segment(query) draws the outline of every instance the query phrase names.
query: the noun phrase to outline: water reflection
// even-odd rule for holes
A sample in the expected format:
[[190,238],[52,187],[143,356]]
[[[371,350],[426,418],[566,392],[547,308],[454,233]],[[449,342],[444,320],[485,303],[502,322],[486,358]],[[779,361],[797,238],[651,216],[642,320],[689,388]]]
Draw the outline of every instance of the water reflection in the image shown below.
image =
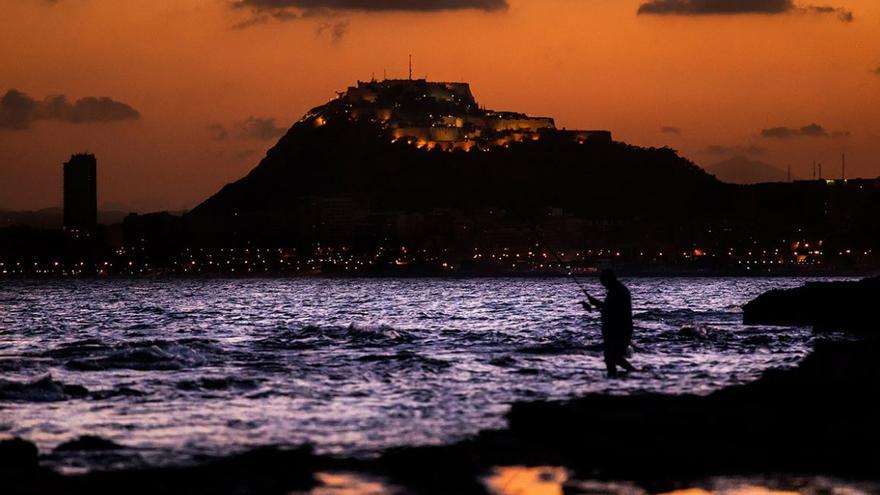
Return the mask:
[[485,481],[487,489],[492,495],[563,495],[563,487],[568,480],[568,472],[562,467],[532,467],[514,466],[495,468],[493,472]]
[[309,495],[392,495],[403,492],[391,485],[386,484],[383,480],[377,479],[354,473],[317,473],[316,477],[320,485],[309,492]]
[[484,483],[489,493],[493,495],[647,495],[654,493],[661,495],[868,495],[872,493],[880,493],[880,484],[875,483],[863,484],[819,477],[789,479],[784,477],[768,479],[724,478],[713,478],[695,484],[703,487],[663,492],[652,492],[631,483],[621,482],[605,482],[575,479],[562,467],[545,466],[537,467],[510,466],[494,468],[491,474],[485,478]]

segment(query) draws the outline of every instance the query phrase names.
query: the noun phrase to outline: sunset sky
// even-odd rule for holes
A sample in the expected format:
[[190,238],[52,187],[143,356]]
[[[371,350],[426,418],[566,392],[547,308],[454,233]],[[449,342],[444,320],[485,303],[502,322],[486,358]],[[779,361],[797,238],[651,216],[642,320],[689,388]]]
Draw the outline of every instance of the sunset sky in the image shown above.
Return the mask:
[[0,208],[37,209],[61,204],[61,165],[73,152],[92,151],[99,159],[99,203],[108,208],[144,211],[191,208],[225,184],[246,174],[285,130],[303,114],[361,79],[406,76],[408,53],[412,53],[417,77],[470,82],[479,102],[489,108],[555,117],[559,127],[613,130],[616,139],[643,146],[671,146],[698,164],[708,165],[741,153],[783,168],[790,163],[796,175],[810,177],[812,160],[825,162],[825,176],[840,175],[840,154],[846,152],[849,176],[880,176],[880,2],[874,0],[632,0],[54,0],[0,0]]

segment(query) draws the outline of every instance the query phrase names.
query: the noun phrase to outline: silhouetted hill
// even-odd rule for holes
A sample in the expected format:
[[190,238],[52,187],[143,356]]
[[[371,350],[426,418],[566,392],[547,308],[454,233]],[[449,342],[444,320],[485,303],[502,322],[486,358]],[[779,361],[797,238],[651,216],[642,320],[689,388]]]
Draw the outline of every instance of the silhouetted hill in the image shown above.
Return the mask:
[[[488,111],[477,104],[467,84],[401,80],[361,83],[307,114],[288,131],[247,176],[226,186],[175,224],[161,225],[134,218],[128,223],[131,239],[164,238],[167,244],[230,246],[252,245],[344,248],[363,253],[395,246],[462,255],[487,247],[497,250],[527,247],[546,235],[561,249],[589,246],[606,255],[605,246],[637,258],[645,252],[706,252],[699,245],[727,253],[759,244],[789,249],[792,239],[827,239],[827,248],[876,245],[873,210],[880,202],[880,182],[871,180],[830,183],[819,181],[741,185],[722,182],[668,148],[643,148],[613,141],[609,132],[558,130],[552,118],[534,118],[521,113]],[[768,166],[740,159],[727,161],[727,167],[742,171],[744,162],[765,173]],[[761,180],[779,180],[775,174]]]
[[750,159],[744,156],[737,156],[704,168],[707,172],[715,176],[721,181],[734,184],[753,184],[771,182],[783,182],[787,181],[787,172],[764,162]]
[[311,111],[285,134],[253,171],[193,209],[187,220],[214,230],[278,231],[299,223],[312,198],[334,198],[352,203],[354,210],[367,213],[388,211],[425,212],[447,209],[469,212],[497,209],[528,216],[550,207],[584,218],[623,220],[689,215],[710,215],[728,188],[671,149],[646,149],[611,141],[609,133],[601,131],[567,131],[554,129],[552,119],[537,119],[510,112],[495,112],[478,109],[467,88],[462,100],[444,96],[413,99],[399,94],[399,84],[391,95],[381,87],[367,103],[345,95]]

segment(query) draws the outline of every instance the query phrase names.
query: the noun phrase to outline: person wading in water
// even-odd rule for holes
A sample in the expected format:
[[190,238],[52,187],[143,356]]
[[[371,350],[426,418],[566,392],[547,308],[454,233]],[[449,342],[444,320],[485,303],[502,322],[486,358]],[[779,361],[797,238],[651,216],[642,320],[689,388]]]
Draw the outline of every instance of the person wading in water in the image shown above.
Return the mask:
[[628,372],[636,370],[625,358],[632,337],[633,329],[631,295],[629,290],[618,280],[614,271],[607,269],[600,272],[600,282],[607,290],[606,299],[602,301],[588,295],[589,302],[582,302],[585,309],[590,310],[590,303],[601,311],[602,334],[604,343],[604,357],[609,377],[617,377],[617,365]]

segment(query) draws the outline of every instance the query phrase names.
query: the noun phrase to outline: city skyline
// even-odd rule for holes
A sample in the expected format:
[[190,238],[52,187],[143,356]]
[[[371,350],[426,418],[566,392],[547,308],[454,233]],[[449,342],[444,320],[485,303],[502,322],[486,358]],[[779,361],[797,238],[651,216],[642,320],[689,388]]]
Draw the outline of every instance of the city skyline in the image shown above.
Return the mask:
[[[89,151],[101,157],[99,204],[114,203],[139,211],[191,208],[225,184],[247,174],[287,128],[309,110],[359,79],[407,76],[408,53],[413,53],[416,77],[471,82],[482,106],[556,118],[557,127],[610,129],[619,140],[642,146],[670,146],[704,167],[741,153],[784,169],[790,163],[794,175],[809,179],[812,160],[824,163],[825,176],[838,176],[841,153],[847,153],[848,176],[880,176],[880,128],[872,103],[880,93],[879,6],[869,1],[841,0],[828,12],[783,2],[762,2],[784,8],[749,7],[753,12],[729,15],[697,10],[657,12],[665,2],[626,1],[622,2],[435,2],[430,5],[475,8],[426,11],[422,2],[386,2],[392,10],[368,11],[362,2],[279,2],[291,8],[260,8],[261,2],[187,1],[165,6],[136,0],[113,8],[103,0],[75,2],[3,2],[2,38],[4,112],[0,131],[0,208],[33,209],[61,205],[57,164],[76,152]],[[499,49],[498,35],[503,33],[515,49]],[[23,106],[35,109],[24,117],[9,110]],[[296,8],[324,4],[323,10]]]

